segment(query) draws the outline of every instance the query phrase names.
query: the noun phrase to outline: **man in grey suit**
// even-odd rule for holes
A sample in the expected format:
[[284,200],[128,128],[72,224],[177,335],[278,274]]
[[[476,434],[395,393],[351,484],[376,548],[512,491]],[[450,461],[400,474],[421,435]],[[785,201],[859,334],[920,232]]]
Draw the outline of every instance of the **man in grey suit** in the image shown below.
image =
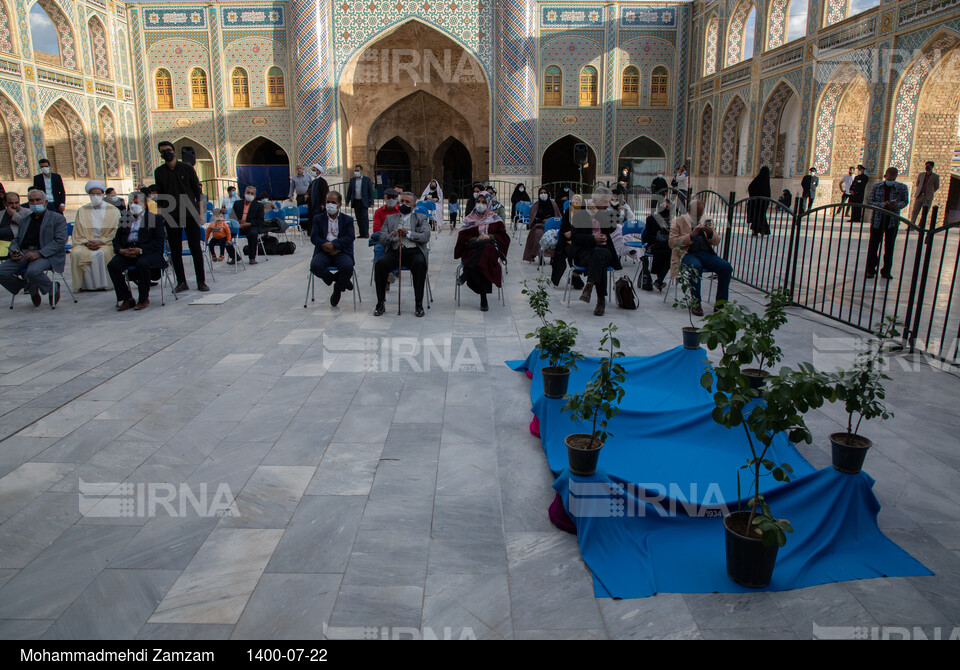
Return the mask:
[[[15,295],[26,287],[30,293],[34,306],[39,306],[42,300],[41,295],[49,294],[51,306],[56,306],[60,297],[60,282],[53,282],[45,272],[52,270],[62,274],[65,264],[65,247],[68,235],[65,217],[49,209],[46,204],[46,193],[37,189],[31,189],[28,194],[29,210],[21,214],[17,220],[19,229],[15,239],[11,242],[9,259],[0,264],[0,285]],[[25,270],[22,278],[19,274]]]
[[417,197],[409,190],[400,196],[399,213],[387,216],[380,232],[379,241],[385,248],[385,253],[375,265],[375,280],[377,296],[377,304],[374,312],[374,316],[381,316],[385,311],[386,284],[389,274],[401,266],[400,248],[402,244],[402,265],[412,272],[414,285],[416,317],[424,317],[423,299],[427,270],[427,253],[426,246],[430,240],[431,232],[429,217],[412,211]]

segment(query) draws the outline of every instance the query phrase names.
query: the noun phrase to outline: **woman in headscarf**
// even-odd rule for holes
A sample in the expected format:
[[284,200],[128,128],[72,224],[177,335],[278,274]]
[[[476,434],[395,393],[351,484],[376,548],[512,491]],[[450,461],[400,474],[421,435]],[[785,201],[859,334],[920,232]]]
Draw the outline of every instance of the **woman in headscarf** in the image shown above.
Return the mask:
[[[747,218],[753,236],[762,235],[769,235],[770,230],[766,215],[768,201],[753,201],[748,203]],[[748,185],[748,194],[751,198],[756,197],[771,198],[770,169],[766,166],[762,166],[756,178]]]
[[419,200],[422,201],[434,201],[438,203],[443,203],[443,194],[442,189],[436,179],[433,179],[424,190]]
[[562,216],[560,210],[546,187],[540,187],[538,197],[531,207],[529,222],[529,233],[524,247],[523,260],[533,262],[539,260],[539,244],[545,228],[545,221],[550,218]]
[[517,219],[516,206],[518,202],[530,202],[530,197],[526,190],[524,183],[518,183],[515,188],[511,197],[511,217],[513,222],[516,223]]
[[465,284],[481,297],[481,311],[488,311],[487,294],[491,293],[493,285],[502,286],[501,256],[506,256],[510,243],[504,222],[490,205],[488,193],[484,192],[477,196],[475,208],[464,220],[464,224],[459,233],[454,254],[455,259],[460,259],[463,265],[462,273],[457,279],[458,283]]
[[[583,197],[579,194],[574,194],[570,200],[571,205],[562,215],[561,225],[558,235],[558,242],[553,251],[551,262],[551,280],[554,286],[558,287],[568,266],[572,266],[574,258],[574,252],[572,244],[572,233],[573,229],[572,222],[574,216],[583,209]],[[582,290],[585,286],[579,274],[575,272],[572,278],[572,284],[575,289]]]
[[669,244],[669,236],[671,224],[671,202],[665,198],[660,204],[656,212],[647,217],[646,222],[642,236],[642,240],[652,255],[651,273],[657,277],[652,284],[658,291],[662,291],[665,285],[664,280],[670,269],[672,251]]
[[112,244],[120,219],[120,210],[104,201],[105,184],[98,180],[89,180],[85,186],[90,202],[77,209],[72,237],[72,246],[70,254],[71,276],[73,291],[88,290],[105,290],[111,285],[106,266],[115,254]]

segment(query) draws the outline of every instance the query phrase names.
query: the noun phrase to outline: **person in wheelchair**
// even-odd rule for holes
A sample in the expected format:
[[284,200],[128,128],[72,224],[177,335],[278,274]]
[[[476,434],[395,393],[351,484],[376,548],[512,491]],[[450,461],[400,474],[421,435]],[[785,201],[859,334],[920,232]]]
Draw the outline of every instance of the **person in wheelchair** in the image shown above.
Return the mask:
[[475,208],[464,220],[455,248],[454,257],[461,260],[463,268],[457,279],[459,284],[466,284],[471,290],[480,295],[482,311],[489,311],[487,294],[491,293],[494,284],[500,287],[502,283],[502,269],[499,260],[506,256],[511,241],[502,218],[494,211],[489,208],[490,196],[485,192],[477,195]]

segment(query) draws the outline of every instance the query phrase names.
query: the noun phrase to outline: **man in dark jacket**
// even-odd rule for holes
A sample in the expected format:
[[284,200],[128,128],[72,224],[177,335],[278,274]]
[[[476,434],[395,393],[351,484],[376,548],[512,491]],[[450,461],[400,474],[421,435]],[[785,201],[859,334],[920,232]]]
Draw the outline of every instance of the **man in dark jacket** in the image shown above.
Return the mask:
[[41,191],[46,194],[47,207],[52,211],[59,214],[63,214],[65,210],[65,203],[66,195],[63,181],[61,175],[51,172],[50,162],[45,158],[41,158],[38,163],[42,172],[34,177],[33,188]]
[[865,172],[865,167],[858,164],[856,174],[850,188],[851,218],[851,222],[856,223],[862,222],[863,208],[856,205],[861,205],[864,201],[866,194],[869,178]]
[[[107,265],[107,269],[113,283],[117,299],[116,309],[122,312],[130,309],[143,310],[149,306],[149,294],[152,271],[165,269],[167,265],[164,254],[165,227],[159,217],[149,213],[146,209],[146,197],[139,191],[129,195],[129,206],[122,216],[113,241],[115,256]],[[131,274],[138,287],[138,300],[134,301],[126,280],[127,271]]]
[[324,209],[329,188],[328,182],[322,176],[323,168],[318,164],[314,164],[311,169],[312,175],[316,175],[310,185],[308,192],[308,215],[307,220],[302,222],[302,226],[307,233],[311,234],[312,224],[315,217],[322,213]]
[[[248,186],[245,191],[244,199],[234,203],[233,210],[234,218],[239,222],[239,234],[246,236],[248,244],[249,265],[257,264],[257,254],[260,234],[265,223],[264,216],[264,205],[256,200],[256,187]],[[232,247],[227,247],[229,258],[227,265],[233,265],[236,261]]]
[[177,282],[175,293],[189,290],[186,280],[182,257],[182,231],[185,230],[189,248],[193,261],[198,291],[210,291],[205,282],[204,260],[202,250],[201,208],[204,197],[199,180],[193,167],[187,163],[177,160],[173,143],[163,140],[157,145],[164,163],[156,168],[154,175],[158,193],[158,211],[166,226],[166,232]]
[[816,193],[819,183],[819,179],[815,168],[811,167],[808,174],[801,181],[802,194],[801,199],[804,211],[809,211],[814,205],[816,197]]
[[0,284],[15,295],[26,287],[30,293],[34,306],[39,306],[42,300],[41,295],[49,295],[51,306],[55,306],[59,300],[60,294],[59,282],[52,282],[46,271],[63,272],[66,258],[67,224],[65,218],[45,205],[47,195],[39,189],[31,189],[28,193],[29,211],[21,213],[17,220],[18,231],[9,248],[9,259],[0,263]]
[[[314,219],[311,235],[311,240],[315,248],[310,267],[310,271],[327,285],[335,284],[330,300],[331,306],[338,306],[343,291],[354,289],[352,279],[354,272],[354,254],[353,247],[355,239],[354,219],[342,212],[342,195],[336,191],[330,191],[326,197],[325,210]],[[336,268],[336,273],[330,272],[330,268]]]

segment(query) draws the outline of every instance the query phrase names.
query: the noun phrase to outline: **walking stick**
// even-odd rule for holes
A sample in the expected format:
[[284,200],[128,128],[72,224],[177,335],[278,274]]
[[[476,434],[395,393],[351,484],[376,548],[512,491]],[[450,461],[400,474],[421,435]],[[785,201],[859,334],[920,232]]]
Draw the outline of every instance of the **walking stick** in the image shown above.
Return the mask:
[[402,278],[402,239],[399,239],[398,252],[398,288],[397,292],[398,298],[398,317],[401,313],[401,300]]

